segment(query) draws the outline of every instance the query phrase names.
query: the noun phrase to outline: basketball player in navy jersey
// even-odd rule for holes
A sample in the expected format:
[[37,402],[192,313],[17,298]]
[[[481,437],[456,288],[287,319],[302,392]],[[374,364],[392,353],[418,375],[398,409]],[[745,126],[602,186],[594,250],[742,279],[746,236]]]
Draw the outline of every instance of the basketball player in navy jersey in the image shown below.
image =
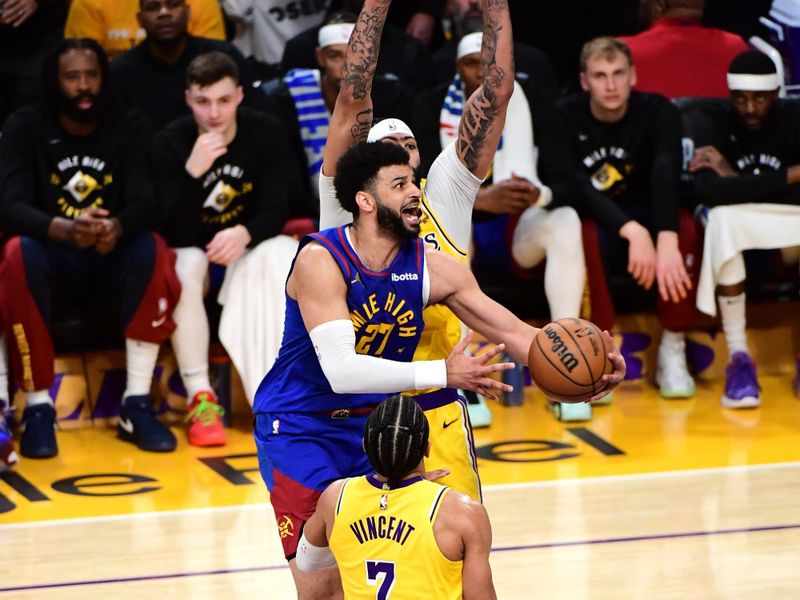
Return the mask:
[[[335,479],[366,474],[371,469],[360,445],[366,416],[391,392],[442,387],[469,389],[494,398],[494,391],[511,389],[489,375],[512,367],[511,363],[489,363],[504,348],[516,361],[526,362],[530,345],[537,331],[483,294],[468,267],[444,253],[425,249],[420,238],[420,189],[415,185],[407,151],[394,144],[359,144],[347,151],[337,163],[335,187],[343,207],[353,213],[353,223],[303,238],[286,286],[287,299],[284,338],[278,359],[259,387],[254,404],[256,419],[255,436],[262,475],[269,489],[279,531],[300,598],[332,598],[341,594],[337,571],[331,568],[311,575],[298,571],[294,561],[303,524],[313,513],[321,491]],[[423,327],[422,308],[439,303],[449,307],[464,323],[497,344],[481,357],[464,355],[470,336],[456,344],[447,360],[411,361]],[[616,371],[604,377],[612,389],[625,374],[624,360],[616,349],[610,356]]]
[[[487,74],[474,94],[467,100],[457,128],[457,139],[440,152],[428,170],[427,179],[421,182],[421,236],[429,246],[446,253],[467,265],[470,242],[472,209],[482,181],[489,170],[502,133],[508,103],[513,92],[514,67],[511,26],[507,3],[483,1],[486,35],[481,45],[481,55]],[[351,217],[339,204],[333,184],[338,159],[350,147],[359,141],[395,143],[409,151],[411,167],[417,169],[421,159],[414,134],[406,124],[395,118],[385,119],[370,128],[373,116],[373,75],[377,66],[382,29],[390,4],[390,0],[365,0],[346,53],[343,79],[329,128],[319,180],[320,202],[320,226],[324,228],[347,223]],[[417,401],[424,410],[431,425],[431,437],[434,442],[429,464],[434,468],[447,468],[451,473],[441,482],[480,501],[481,492],[470,419],[466,403],[457,389],[430,389],[416,394]],[[444,305],[426,308],[424,334],[415,355],[418,360],[445,359],[462,337],[462,324]]]

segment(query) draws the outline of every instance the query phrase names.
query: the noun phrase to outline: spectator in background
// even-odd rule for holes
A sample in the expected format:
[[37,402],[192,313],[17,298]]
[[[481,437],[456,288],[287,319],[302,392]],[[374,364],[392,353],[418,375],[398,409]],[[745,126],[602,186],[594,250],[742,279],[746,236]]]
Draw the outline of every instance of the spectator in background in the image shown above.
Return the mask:
[[578,65],[582,47],[585,42],[598,36],[632,34],[637,29],[637,17],[641,0],[579,0],[533,1],[516,0],[510,8],[513,24],[524,24],[516,27],[515,36],[517,41],[539,49],[547,55],[554,67],[562,88],[571,93],[579,91]]
[[637,35],[619,38],[630,47],[636,69],[637,81],[635,89],[639,91],[658,93],[670,98],[689,96],[726,97],[728,93],[725,77],[727,68],[733,58],[748,49],[748,45],[737,35],[718,29],[701,25],[705,0],[643,0],[641,6],[644,20],[650,27]]
[[[183,5],[185,0],[72,0],[63,36],[69,38],[92,38],[99,42],[111,59],[135,46],[145,38],[145,33],[137,19],[137,10],[157,16],[161,11],[171,12]],[[222,13],[217,0],[190,0],[190,17],[188,25],[189,32],[196,36],[224,40],[225,34]]]
[[16,383],[25,393],[21,454],[33,458],[48,458],[58,453],[55,431],[56,412],[48,391],[54,381],[54,351],[48,329],[56,302],[84,305],[93,297],[107,298],[109,286],[120,297],[120,320],[126,342],[127,382],[119,415],[118,436],[146,451],[172,451],[177,443],[171,431],[157,420],[149,390],[161,343],[175,328],[171,315],[180,289],[173,270],[174,255],[159,237],[148,230],[156,226],[157,207],[148,174],[146,155],[147,121],[121,112],[113,103],[105,54],[94,40],[64,40],[44,64],[45,102],[19,109],[6,122],[0,142],[0,206],[3,226],[12,237],[6,244],[0,264],[0,311]]
[[[412,87],[427,87],[433,82],[429,53],[425,46],[397,27],[387,24],[384,29],[382,46],[377,66],[377,74],[400,79],[404,83]],[[316,55],[320,26],[315,26],[299,34],[287,42],[283,55],[282,64],[283,73],[299,68],[314,69],[318,67]],[[359,8],[352,12],[357,13]]]
[[[726,371],[725,391],[721,401],[727,408],[748,408],[760,405],[759,386],[754,362],[748,354],[745,313],[745,268],[742,251],[755,248],[781,248],[787,263],[796,264],[800,253],[800,104],[778,98],[780,83],[774,64],[766,55],[756,51],[748,51],[733,59],[727,77],[731,101],[709,105],[702,114],[710,137],[693,141],[699,145],[690,163],[698,198],[708,207],[703,260],[696,305],[703,313],[716,315],[715,294],[717,298],[730,361]],[[795,394],[800,398],[800,358],[797,359],[798,372],[793,384]]]
[[[182,286],[182,294],[174,316],[177,326],[172,342],[189,403],[187,440],[195,446],[212,446],[226,444],[226,435],[221,422],[222,410],[210,385],[208,363],[210,330],[203,300],[209,265],[222,265],[230,272],[236,263],[252,260],[255,252],[247,254],[247,250],[262,245],[282,231],[288,211],[288,189],[285,178],[288,150],[280,124],[271,117],[240,106],[244,92],[239,84],[236,64],[226,53],[212,52],[196,57],[188,67],[186,98],[193,115],[178,119],[166,127],[153,141],[153,157],[167,240],[177,253],[176,269]],[[274,274],[280,294],[286,274]],[[260,322],[241,315],[250,329]],[[258,304],[256,290],[249,290],[252,304]],[[296,248],[296,242],[289,250],[290,260]],[[268,286],[271,281],[261,280],[257,285]],[[257,381],[248,387],[255,390]],[[246,373],[239,369],[244,381]]]
[[67,9],[67,0],[50,0],[43,3],[38,0],[0,0],[0,87],[0,127],[9,113],[21,105],[39,99],[41,92],[41,65],[44,58],[55,46],[61,38]]
[[587,246],[586,251],[590,291],[596,300],[607,298],[608,318],[593,311],[591,319],[610,329],[613,313],[605,284],[614,275],[630,275],[638,285],[649,291],[656,282],[658,291],[658,315],[664,329],[658,353],[656,376],[661,395],[668,398],[691,397],[696,391],[686,363],[684,330],[696,320],[691,269],[696,266],[692,219],[685,213],[679,218],[678,186],[681,167],[681,121],[678,109],[662,96],[631,91],[636,75],[628,47],[615,38],[603,37],[587,42],[582,52],[580,80],[585,93],[562,99],[558,104],[569,125],[575,163],[588,177],[583,216],[598,222],[599,247]]
[[253,92],[247,63],[237,49],[228,42],[196,36],[189,33],[191,10],[185,0],[142,0],[141,9],[136,15],[139,24],[146,35],[145,39],[134,48],[120,55],[110,66],[116,92],[125,103],[144,112],[157,131],[178,117],[189,113],[185,98],[186,82],[185,77],[186,69],[193,59],[201,54],[216,50],[227,53],[237,62],[245,95],[252,99]]
[[[296,149],[297,161],[306,167],[307,178],[292,193],[299,192],[303,196],[293,201],[294,207],[304,206],[309,214],[317,214],[319,209],[318,182],[323,150],[328,133],[328,127],[341,83],[345,52],[355,21],[355,14],[341,13],[331,18],[319,31],[318,38],[317,57],[319,69],[294,69],[281,79],[266,83],[262,87],[266,94],[267,111],[276,116],[287,128],[292,146]],[[410,114],[411,92],[399,80],[378,76],[373,81],[372,95],[377,115],[392,115],[406,120]]]
[[[433,54],[432,61],[434,83],[450,83],[455,73],[454,66],[457,60],[457,50],[460,39],[467,34],[481,32],[483,28],[482,14],[479,0],[450,0],[451,14],[454,30],[454,39],[443,46]],[[554,69],[547,55],[540,50],[515,41],[514,46],[515,72],[518,81],[529,79],[540,89],[554,96],[558,95],[560,88]]]
[[[494,156],[492,167],[475,200],[473,216],[473,268],[477,274],[504,272],[511,276],[530,277],[527,272],[547,258],[544,276],[545,291],[552,319],[579,316],[584,289],[585,269],[581,236],[581,222],[573,206],[582,199],[577,170],[573,166],[566,134],[552,98],[528,79],[516,82],[508,108],[500,145]],[[420,97],[415,103],[413,121],[425,173],[432,160],[455,138],[464,103],[478,88],[482,79],[480,60],[482,32],[465,35],[458,44],[456,75],[450,83],[441,85]],[[591,415],[591,405],[583,403],[575,406],[584,420]],[[565,239],[575,243],[564,244]]]
[[280,71],[280,64],[286,44],[290,39],[311,27],[322,25],[332,0],[311,0],[304,2],[289,2],[285,0],[221,0],[222,7],[226,14],[236,24],[236,35],[233,41],[245,56],[260,64],[260,68],[255,69],[258,79],[265,80],[276,77]]

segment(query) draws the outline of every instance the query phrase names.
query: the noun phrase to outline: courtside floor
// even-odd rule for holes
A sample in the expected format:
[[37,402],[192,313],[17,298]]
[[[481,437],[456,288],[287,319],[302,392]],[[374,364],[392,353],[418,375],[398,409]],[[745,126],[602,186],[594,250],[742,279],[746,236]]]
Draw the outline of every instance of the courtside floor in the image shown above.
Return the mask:
[[[663,401],[646,382],[627,382],[616,391],[612,406],[596,407],[591,423],[557,423],[545,409],[542,395],[529,387],[523,407],[492,406],[494,425],[476,432],[480,468],[494,533],[492,561],[499,598],[800,598],[800,573],[795,567],[800,548],[800,401],[792,396],[788,376],[762,376],[764,405],[756,410],[730,411],[718,404],[722,382],[700,383],[696,399]],[[175,598],[293,598],[291,579],[283,561],[266,491],[260,479],[247,417],[238,417],[226,448],[201,450],[188,447],[180,431],[178,452],[162,455],[143,453],[115,438],[113,429],[91,428],[59,432],[60,456],[44,461],[23,460],[16,470],[0,476],[0,597],[58,598],[141,598],[153,595]]]

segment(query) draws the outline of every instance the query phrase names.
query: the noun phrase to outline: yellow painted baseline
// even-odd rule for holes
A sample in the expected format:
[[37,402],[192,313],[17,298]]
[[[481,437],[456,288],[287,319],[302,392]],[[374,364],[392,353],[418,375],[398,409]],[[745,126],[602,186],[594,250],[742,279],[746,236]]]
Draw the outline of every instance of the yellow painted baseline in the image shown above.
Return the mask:
[[[739,412],[723,409],[719,404],[722,382],[700,383],[696,399],[671,401],[659,399],[654,389],[644,382],[629,382],[619,389],[611,406],[595,408],[595,417],[590,423],[566,424],[555,421],[545,410],[543,395],[529,387],[523,407],[492,406],[494,421],[492,428],[476,431],[483,485],[766,463],[800,461],[800,402],[791,395],[789,374],[762,376],[764,404],[760,409]],[[178,510],[206,507],[262,503],[269,499],[259,475],[247,416],[237,416],[237,428],[230,431],[230,442],[226,448],[201,450],[188,447],[182,431],[176,428],[180,444],[177,452],[163,455],[144,453],[116,439],[114,430],[100,427],[59,431],[60,456],[39,461],[24,459],[15,471],[0,475],[0,524],[83,517]]]

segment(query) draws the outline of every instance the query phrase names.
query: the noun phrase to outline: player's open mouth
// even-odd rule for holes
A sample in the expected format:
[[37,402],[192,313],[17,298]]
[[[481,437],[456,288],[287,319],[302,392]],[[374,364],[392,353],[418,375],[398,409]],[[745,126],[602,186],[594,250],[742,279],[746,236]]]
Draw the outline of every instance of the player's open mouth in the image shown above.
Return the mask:
[[418,202],[414,202],[409,204],[401,209],[401,213],[406,221],[412,224],[418,224],[421,213]]

